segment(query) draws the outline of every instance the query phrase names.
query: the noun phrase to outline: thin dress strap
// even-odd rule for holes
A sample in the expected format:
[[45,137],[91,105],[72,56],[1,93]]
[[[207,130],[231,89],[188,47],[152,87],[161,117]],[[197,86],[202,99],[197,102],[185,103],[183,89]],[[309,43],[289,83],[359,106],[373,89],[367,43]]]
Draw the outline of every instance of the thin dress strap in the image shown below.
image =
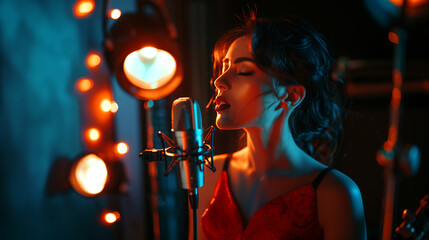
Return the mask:
[[316,189],[320,183],[323,179],[326,174],[331,170],[333,169],[332,167],[328,167],[324,169],[323,169],[314,180],[312,183],[312,186]]
[[230,160],[231,159],[233,154],[231,153],[227,155],[223,166],[223,171],[227,171],[228,169],[229,164]]

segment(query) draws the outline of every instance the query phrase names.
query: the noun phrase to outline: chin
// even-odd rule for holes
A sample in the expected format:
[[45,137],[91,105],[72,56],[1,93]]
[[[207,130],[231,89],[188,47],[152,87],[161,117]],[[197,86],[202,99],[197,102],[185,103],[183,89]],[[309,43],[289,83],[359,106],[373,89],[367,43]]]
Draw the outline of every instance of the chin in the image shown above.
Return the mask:
[[240,124],[237,124],[230,121],[226,121],[225,119],[217,119],[216,122],[216,127],[221,130],[236,130],[241,129],[244,127]]
[[229,121],[224,121],[221,119],[217,119],[216,122],[216,126],[218,129],[225,130],[232,130],[237,129],[237,128],[233,126],[234,125],[228,122]]
[[232,130],[236,128],[233,128],[227,125],[220,123],[217,122],[216,125],[217,128],[221,130]]

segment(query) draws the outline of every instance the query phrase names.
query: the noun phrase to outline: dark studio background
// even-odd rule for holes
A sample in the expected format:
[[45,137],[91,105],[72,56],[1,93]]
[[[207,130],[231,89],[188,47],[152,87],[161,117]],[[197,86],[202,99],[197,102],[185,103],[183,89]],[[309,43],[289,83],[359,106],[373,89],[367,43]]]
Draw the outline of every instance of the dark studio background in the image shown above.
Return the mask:
[[[124,160],[130,184],[128,195],[115,198],[122,210],[122,221],[113,226],[104,226],[99,221],[99,213],[112,204],[112,196],[86,198],[73,191],[53,193],[47,191],[51,170],[56,159],[61,158],[74,159],[85,150],[81,137],[81,121],[79,100],[74,88],[75,80],[89,73],[83,63],[89,50],[100,49],[103,39],[101,25],[101,1],[96,1],[97,7],[92,16],[77,20],[72,14],[73,1],[29,0],[2,0],[0,4],[0,54],[1,59],[0,102],[0,138],[1,144],[0,173],[0,239],[142,239],[147,230],[144,225],[148,214],[144,208],[144,179],[141,163],[137,156],[145,144],[140,135],[145,133],[139,102],[125,92],[112,80],[113,91],[120,110],[115,116],[117,137],[129,143],[130,151]],[[176,97],[189,96],[198,100],[203,110],[212,93],[209,83],[211,69],[210,54],[216,39],[225,31],[238,23],[236,15],[241,16],[246,4],[256,4],[259,16],[272,17],[291,14],[305,17],[322,32],[333,47],[337,57],[346,57],[352,60],[382,61],[381,67],[358,70],[345,77],[346,82],[384,84],[391,83],[391,65],[393,48],[387,37],[388,29],[378,25],[367,11],[363,0],[238,1],[164,0],[171,18],[176,25],[184,58],[185,75],[183,84],[172,94],[160,103],[169,106]],[[388,109],[390,102],[390,91],[371,96],[349,97],[349,117],[345,124],[344,144],[339,158],[334,165],[355,180],[361,190],[365,207],[369,239],[377,239],[379,229],[383,184],[382,169],[376,162],[375,155],[386,139],[389,120]],[[429,133],[429,96],[427,91],[404,93],[403,132],[403,142],[418,145],[421,151],[421,168],[416,176],[402,179],[398,187],[398,213],[405,208],[416,209],[421,198],[429,192],[429,142],[425,139]],[[421,22],[409,29],[405,81],[429,79],[429,28]],[[217,131],[215,139],[216,154],[236,150],[241,132],[227,132]],[[134,1],[111,1],[112,7],[127,9],[132,12]],[[203,111],[203,123],[206,128],[214,122],[214,110]],[[161,222],[161,230],[167,232],[176,227],[174,221]],[[173,180],[168,182],[170,188],[176,188]],[[171,236],[165,238],[176,239]]]

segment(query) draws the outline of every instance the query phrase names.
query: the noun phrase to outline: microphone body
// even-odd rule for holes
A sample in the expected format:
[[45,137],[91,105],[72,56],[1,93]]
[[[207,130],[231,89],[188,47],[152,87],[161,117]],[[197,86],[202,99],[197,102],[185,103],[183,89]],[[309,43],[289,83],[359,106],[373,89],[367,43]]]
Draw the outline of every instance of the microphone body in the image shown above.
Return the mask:
[[183,97],[175,100],[172,106],[172,129],[174,141],[176,142],[176,153],[179,155],[178,160],[178,168],[177,166],[180,187],[184,189],[190,190],[190,193],[198,194],[196,189],[204,185],[204,157],[202,153],[204,148],[203,141],[203,133],[201,111],[198,102],[187,97]]

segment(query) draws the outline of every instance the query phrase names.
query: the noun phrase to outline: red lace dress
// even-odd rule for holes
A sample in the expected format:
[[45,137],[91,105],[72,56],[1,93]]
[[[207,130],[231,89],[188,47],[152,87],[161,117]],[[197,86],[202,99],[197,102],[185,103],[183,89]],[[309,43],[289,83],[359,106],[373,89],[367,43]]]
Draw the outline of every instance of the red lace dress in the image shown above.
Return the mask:
[[318,221],[316,199],[316,187],[311,184],[303,186],[279,197],[267,203],[257,210],[246,226],[243,222],[240,212],[229,190],[227,172],[223,171],[216,185],[213,197],[209,206],[201,217],[201,224],[204,235],[208,240],[217,239],[266,239],[273,240],[277,239],[296,240],[314,240],[323,239],[323,231],[320,226]]

